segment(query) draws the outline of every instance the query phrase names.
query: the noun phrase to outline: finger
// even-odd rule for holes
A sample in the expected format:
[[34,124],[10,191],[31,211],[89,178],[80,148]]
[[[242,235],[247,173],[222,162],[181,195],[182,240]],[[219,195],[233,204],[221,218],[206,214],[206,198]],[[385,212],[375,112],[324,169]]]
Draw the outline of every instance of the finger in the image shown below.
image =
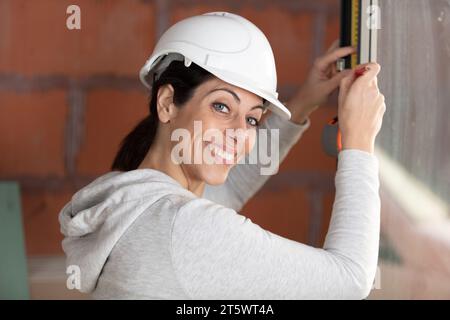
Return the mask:
[[356,50],[355,48],[351,47],[343,47],[335,50],[321,57],[317,60],[318,67],[322,70],[327,68],[329,64],[334,63],[339,59],[355,52]]
[[[370,69],[370,63],[371,65],[370,61],[369,63],[362,64],[357,66],[354,68],[355,72],[359,71],[360,70],[366,68],[364,67],[369,67]],[[369,82],[369,86],[372,87],[377,87],[378,89],[378,77],[376,76]],[[362,75],[360,74],[356,75],[358,76]],[[365,73],[365,72],[366,71],[362,72]]]
[[[337,40],[334,40],[330,47],[328,49],[326,53],[327,54],[339,48],[339,43],[340,43],[339,39],[335,39]],[[329,77],[331,78],[335,76],[337,72],[336,64],[334,62],[331,66],[331,69]]]
[[373,83],[375,87],[378,87],[378,76],[375,76],[373,80]]
[[338,72],[336,66],[336,64],[331,64],[331,68],[329,78],[333,78]]
[[377,119],[379,123],[380,128],[382,123],[382,122],[384,114],[385,114],[386,110],[386,104],[384,98],[385,97],[380,97],[382,98],[377,99],[377,103],[378,109],[377,107],[376,113]]
[[336,39],[328,49],[327,49],[326,53],[329,53],[334,50],[338,48],[339,46],[339,39]]
[[365,84],[366,85],[370,85],[370,82],[374,81],[381,69],[380,65],[376,63],[369,63],[365,65],[366,70],[365,73],[358,77],[355,81],[355,85]]
[[330,65],[330,66],[323,70],[324,71],[326,71],[327,77],[329,79],[330,79],[335,76],[338,72],[337,68],[336,63],[334,63]]
[[369,85],[371,87],[378,88],[378,80],[376,75],[370,82]]
[[379,94],[376,100],[376,105],[379,106],[379,110],[383,113],[384,113],[386,105],[385,104],[385,96],[381,94]]
[[354,77],[353,72],[349,72],[342,78],[341,79],[339,86],[340,90],[339,91],[339,100],[341,101],[347,94],[354,81]]

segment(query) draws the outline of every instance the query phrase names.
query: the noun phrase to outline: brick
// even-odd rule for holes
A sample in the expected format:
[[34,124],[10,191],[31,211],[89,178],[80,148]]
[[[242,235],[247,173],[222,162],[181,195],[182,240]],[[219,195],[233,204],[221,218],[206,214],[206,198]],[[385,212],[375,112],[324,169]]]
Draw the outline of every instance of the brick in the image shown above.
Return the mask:
[[122,140],[133,128],[142,119],[148,114],[148,99],[147,94],[140,91],[127,91],[123,92],[105,89],[91,92],[87,97],[86,102],[85,127],[85,132],[80,152],[77,163],[78,172],[82,175],[96,175],[109,171],[112,162]]
[[250,218],[255,223],[272,232],[295,241],[306,243],[308,238],[309,216],[309,208],[304,189],[292,188],[285,189],[281,192],[273,192],[262,190],[249,200],[240,213]]
[[277,67],[278,85],[297,83],[301,84],[304,80],[311,64],[313,52],[314,31],[313,26],[314,16],[310,11],[306,12],[299,11],[294,13],[285,8],[281,8],[275,5],[268,5],[257,9],[253,6],[243,5],[236,9],[230,6],[197,5],[189,7],[175,7],[172,12],[171,19],[171,24],[187,17],[213,11],[229,11],[243,16],[251,21],[262,30],[267,37],[272,47],[275,57]]
[[55,193],[44,191],[24,191],[22,194],[22,205],[24,226],[26,250],[28,255],[50,255],[63,253],[61,243],[63,236],[60,232],[60,227],[58,219],[58,213],[71,198],[74,192],[67,191],[59,193]]
[[65,92],[60,89],[46,92],[35,92],[27,94],[11,93],[0,92],[0,137],[0,175],[4,177],[27,176],[43,177],[48,176],[63,176],[65,172],[64,165],[64,134],[68,112]]
[[28,1],[24,0],[3,0],[0,4],[0,72],[30,75],[38,73],[52,74],[61,73],[79,76],[94,73],[109,73],[123,75],[137,75],[140,68],[151,53],[154,45],[154,7],[151,3],[137,0],[124,2],[119,0],[103,1],[80,0],[76,3],[81,9],[81,30],[68,30],[66,26],[66,9],[74,1],[62,0]]

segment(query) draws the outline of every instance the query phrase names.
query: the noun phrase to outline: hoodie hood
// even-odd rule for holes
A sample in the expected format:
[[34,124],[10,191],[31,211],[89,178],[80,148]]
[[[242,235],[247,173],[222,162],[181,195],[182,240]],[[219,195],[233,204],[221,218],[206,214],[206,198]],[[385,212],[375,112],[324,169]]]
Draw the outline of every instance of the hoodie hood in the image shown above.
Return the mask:
[[196,198],[194,194],[181,186],[175,179],[160,171],[152,169],[139,169],[126,172],[112,171],[98,178],[74,194],[70,202],[66,204],[59,214],[61,233],[66,237],[62,242],[62,247],[66,255],[66,267],[73,266],[78,267],[80,272],[80,291],[88,293],[94,290],[99,276],[113,248],[128,228],[137,218],[157,201],[163,197],[171,194],[184,195],[191,198]]

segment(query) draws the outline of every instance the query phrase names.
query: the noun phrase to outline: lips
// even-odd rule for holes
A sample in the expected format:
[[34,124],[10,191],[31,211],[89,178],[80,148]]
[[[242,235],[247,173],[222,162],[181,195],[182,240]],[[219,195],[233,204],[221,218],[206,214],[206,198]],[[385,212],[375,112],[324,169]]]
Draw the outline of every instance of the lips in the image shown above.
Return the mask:
[[209,143],[208,146],[211,149],[218,160],[220,160],[219,163],[225,163],[225,161],[228,163],[233,163],[234,159],[238,156],[234,148],[227,146],[227,148],[226,148],[222,145],[221,145],[214,143]]

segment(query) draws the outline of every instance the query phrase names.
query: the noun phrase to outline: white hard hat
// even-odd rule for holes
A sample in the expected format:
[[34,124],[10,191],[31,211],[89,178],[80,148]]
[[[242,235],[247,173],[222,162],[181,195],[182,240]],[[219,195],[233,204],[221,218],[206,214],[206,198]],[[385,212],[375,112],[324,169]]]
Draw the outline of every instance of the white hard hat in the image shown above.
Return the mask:
[[152,54],[140,71],[140,80],[150,89],[153,82],[173,60],[184,60],[187,67],[193,62],[223,81],[249,91],[268,101],[268,109],[286,119],[290,119],[291,115],[288,109],[278,100],[276,67],[272,49],[267,39],[261,30],[248,20],[238,15],[226,12],[212,12],[187,18],[178,22],[169,28],[160,38]]

